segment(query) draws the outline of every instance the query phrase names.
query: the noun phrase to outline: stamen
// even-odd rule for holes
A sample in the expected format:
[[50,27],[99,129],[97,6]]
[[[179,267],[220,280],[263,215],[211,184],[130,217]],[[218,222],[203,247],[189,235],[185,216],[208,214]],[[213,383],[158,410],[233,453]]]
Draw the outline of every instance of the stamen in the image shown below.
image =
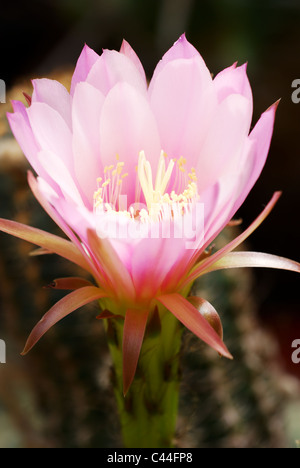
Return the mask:
[[160,189],[163,195],[164,191],[165,193],[166,188],[171,176],[173,169],[173,168],[175,164],[173,160],[172,159],[169,163],[167,170],[161,183],[161,187]]
[[162,150],[161,152],[158,167],[156,178],[155,187],[155,191],[157,191],[159,186],[160,186],[162,181],[165,174],[165,154]]
[[[140,196],[142,191],[146,204],[146,208],[135,210],[132,206],[127,212],[125,207],[121,209],[120,197],[122,188],[122,182],[130,174],[126,173],[122,174],[124,163],[119,161],[116,165],[105,166],[104,171],[104,182],[101,177],[97,178],[98,189],[94,194],[94,207],[96,211],[113,211],[125,216],[134,221],[146,222],[159,221],[167,217],[175,217],[185,214],[193,202],[198,198],[196,180],[197,182],[196,172],[193,167],[188,174],[186,170],[186,159],[181,156],[178,160],[174,159],[170,159],[166,169],[166,161],[168,157],[164,151],[161,151],[155,181],[155,185],[153,188],[153,177],[151,165],[147,160],[144,151],[140,151],[139,156],[138,165],[135,169],[137,173],[136,182],[135,201],[136,205],[140,203]],[[166,191],[174,169],[176,170],[175,177],[175,183],[172,184],[174,188],[169,195]],[[116,159],[120,160],[117,154]]]

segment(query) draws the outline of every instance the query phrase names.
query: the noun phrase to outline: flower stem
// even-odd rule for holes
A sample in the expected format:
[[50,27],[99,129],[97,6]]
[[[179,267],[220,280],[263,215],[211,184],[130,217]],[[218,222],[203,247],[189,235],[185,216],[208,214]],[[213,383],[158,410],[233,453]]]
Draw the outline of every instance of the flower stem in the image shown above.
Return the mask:
[[167,448],[173,446],[178,407],[179,385],[179,355],[181,344],[182,327],[176,318],[165,309],[159,308],[152,313],[148,323],[135,377],[130,389],[125,397],[123,396],[122,363],[122,342],[124,319],[107,319],[105,323],[110,350],[114,366],[113,386],[117,401],[119,411],[124,447],[129,448]]

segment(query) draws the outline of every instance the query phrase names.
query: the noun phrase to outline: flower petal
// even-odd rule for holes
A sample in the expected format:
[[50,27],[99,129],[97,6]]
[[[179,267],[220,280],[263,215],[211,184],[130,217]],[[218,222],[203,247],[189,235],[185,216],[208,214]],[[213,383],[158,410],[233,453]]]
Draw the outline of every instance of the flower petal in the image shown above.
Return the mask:
[[146,98],[136,91],[133,87],[126,83],[118,83],[110,92],[107,96],[103,106],[100,122],[100,137],[101,159],[104,166],[116,165],[117,161],[116,156],[118,155],[119,161],[124,163],[124,171],[129,176],[122,180],[122,193],[127,195],[127,199],[128,205],[135,202],[136,174],[135,168],[138,164],[139,153],[143,150],[155,174],[160,154],[161,148],[156,122]]
[[32,331],[21,354],[23,355],[27,354],[30,350],[49,329],[60,320],[79,308],[95,300],[106,297],[106,294],[98,288],[92,286],[88,286],[76,290],[67,295],[53,306],[43,317],[37,324]]
[[279,101],[272,106],[263,114],[248,138],[246,139],[240,161],[237,161],[235,168],[229,166],[221,177],[216,185],[208,188],[204,194],[201,194],[201,200],[205,206],[205,211],[208,215],[205,220],[205,236],[204,249],[210,244],[233,217],[244,201],[260,175],[267,157],[270,145],[274,124],[275,115]]
[[250,226],[242,233],[214,254],[208,258],[197,264],[191,271],[191,272],[183,282],[183,286],[187,285],[193,281],[198,277],[205,273],[208,268],[224,256],[233,250],[237,247],[249,237],[258,227],[270,213],[274,207],[281,195],[281,192],[275,192],[272,198],[268,204],[262,212]]
[[37,102],[44,103],[46,104],[58,112],[65,121],[70,128],[72,128],[71,113],[71,99],[70,95],[66,89],[62,84],[55,80],[43,78],[44,79],[36,79],[32,81],[33,86],[34,88],[32,96],[32,103]]
[[139,241],[135,246],[132,252],[131,259],[131,273],[137,294],[139,300],[144,300],[148,297],[155,297],[157,293],[163,285],[164,282],[170,273],[169,283],[177,277],[177,271],[182,272],[183,268],[176,268],[176,264],[188,256],[189,252],[185,248],[185,244],[184,239],[164,238],[150,238],[150,232],[148,237]]
[[140,74],[145,83],[146,88],[147,86],[147,82],[146,78],[145,71],[141,62],[135,51],[132,48],[128,42],[124,39],[121,46],[120,53],[121,53],[127,57],[133,62]]
[[83,278],[77,277],[68,277],[64,278],[61,278],[53,280],[53,282],[49,284],[46,288],[64,290],[74,290],[79,289],[83,287],[89,286],[93,286],[93,284],[89,281]]
[[16,101],[12,101],[15,113],[7,113],[7,118],[13,133],[24,154],[32,167],[38,174],[42,175],[47,181],[47,175],[38,160],[37,155],[40,150],[40,148],[33,134],[28,117],[26,109],[27,109],[23,103]]
[[60,114],[55,110],[46,104],[45,103],[35,102],[27,109],[27,112],[32,130],[36,140],[43,150],[47,150],[55,154],[58,158],[62,160],[71,172],[73,168],[72,145],[72,134],[70,129]]
[[76,65],[74,73],[72,78],[70,94],[73,96],[76,87],[79,82],[85,81],[87,77],[90,70],[94,64],[99,58],[99,55],[85,44],[85,45],[80,55]]
[[196,163],[197,186],[200,193],[220,179],[224,173],[231,171],[231,174],[236,174],[236,167],[239,167],[241,156],[243,153],[243,148],[249,132],[252,115],[252,104],[244,96],[236,94],[231,94],[219,104],[216,108],[214,116]]
[[262,171],[266,161],[270,147],[274,126],[275,117],[279,102],[279,100],[263,113],[251,133],[248,138],[248,143],[245,149],[244,155],[240,162],[239,195],[231,211],[230,216],[233,216],[242,204],[259,177]]
[[206,273],[217,270],[231,268],[257,267],[264,268],[270,268],[286,270],[300,273],[300,263],[286,258],[270,254],[257,252],[232,252],[227,254],[213,264],[212,266],[205,270],[205,274]]
[[97,188],[97,178],[102,174],[103,168],[100,157],[100,133],[99,129],[100,123],[100,116],[104,100],[104,95],[98,90],[89,84],[81,81],[76,87],[73,98],[72,112],[73,134],[72,144],[74,159],[74,168],[75,176],[85,198],[86,204],[91,210],[93,206],[93,195]]
[[117,83],[126,82],[136,89],[136,91],[146,96],[147,92],[147,88],[146,83],[140,72],[130,58],[125,55],[114,50],[104,50],[102,54],[95,63],[88,74],[86,81],[102,92],[105,96]]
[[89,229],[87,233],[88,242],[88,246],[98,265],[101,270],[104,271],[115,294],[122,297],[127,296],[130,300],[134,300],[135,296],[135,292],[130,274],[115,251],[108,239],[100,239],[95,231]]
[[190,59],[195,58],[197,61],[202,71],[203,80],[208,82],[212,80],[210,73],[203,59],[197,50],[186,38],[185,34],[182,34],[180,37],[173,45],[164,55],[157,65],[154,71],[153,76],[150,83],[149,88],[150,89],[152,88],[157,78],[160,74],[166,65],[173,61],[180,59]]
[[[189,302],[179,294],[175,294],[162,295],[156,299],[160,302],[180,321],[191,331],[202,340],[221,354],[226,357],[232,359],[232,357],[226,346],[215,331],[199,311]],[[207,301],[203,301],[203,305],[206,309],[212,307]]]
[[58,158],[56,154],[48,150],[39,151],[38,158],[41,164],[47,173],[52,179],[56,183],[58,184],[65,198],[73,201],[77,204],[82,205],[83,203],[82,199],[74,180],[69,171],[63,160]]
[[[70,239],[73,246],[82,256],[83,262],[85,262],[85,266],[84,268],[92,274],[97,281],[101,280],[99,273],[94,263],[90,257],[87,253],[81,242],[73,231],[67,223],[64,217],[59,213],[57,209],[53,207],[50,203],[42,190],[41,191],[42,182],[46,185],[42,178],[38,182],[30,171],[28,171],[28,182],[31,189],[34,195],[37,200],[41,205],[46,212]],[[73,209],[72,205],[73,204],[69,203],[70,209],[71,211]],[[58,199],[61,202],[65,202],[65,200]]]
[[32,257],[36,256],[40,256],[49,254],[53,254],[54,253],[44,248],[38,248],[36,249],[35,249],[29,253],[29,256],[33,256]]
[[145,332],[149,311],[147,310],[128,309],[126,312],[124,325],[123,338],[123,392],[125,396],[129,389],[134,378]]
[[42,230],[13,221],[2,219],[0,219],[0,231],[1,231],[19,238],[37,245],[61,256],[80,266],[86,270],[90,271],[89,267],[80,251],[71,242]]
[[227,68],[219,73],[214,79],[213,82],[218,98],[219,102],[223,101],[228,95],[233,94],[238,94],[242,95],[248,99],[251,104],[251,115],[252,113],[252,104],[253,100],[251,87],[246,73],[247,67],[247,63],[239,67],[234,66]]
[[149,88],[150,103],[158,125],[162,148],[170,158],[182,156],[187,159],[188,164],[187,171],[195,167],[199,156],[199,150],[204,140],[216,108],[217,102],[211,79],[203,71],[197,56],[189,59],[178,59],[167,63],[156,77],[154,82],[151,81]]
[[115,318],[124,320],[124,316],[117,314],[115,314],[111,312],[108,310],[103,310],[97,317],[96,315],[96,319],[100,320],[104,319],[108,319]]
[[53,220],[62,230],[69,238],[72,242],[78,249],[87,260],[87,265],[90,261],[90,260],[78,239],[62,217],[59,214],[48,201],[44,195],[41,190],[41,182],[43,182],[43,179],[36,180],[31,171],[28,171],[28,183],[31,189],[33,194],[42,207],[46,212]]
[[[158,65],[159,66],[167,63],[173,60],[180,58],[191,58],[195,56],[199,57],[203,60],[196,48],[187,40],[185,33],[183,33],[179,38],[173,45],[164,55]],[[206,66],[204,62],[202,63]]]

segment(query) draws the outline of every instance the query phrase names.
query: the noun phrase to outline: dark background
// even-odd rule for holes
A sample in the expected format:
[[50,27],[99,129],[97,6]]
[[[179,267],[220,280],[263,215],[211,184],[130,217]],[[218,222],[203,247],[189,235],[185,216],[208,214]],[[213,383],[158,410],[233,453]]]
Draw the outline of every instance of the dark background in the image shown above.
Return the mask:
[[[272,144],[267,163],[259,180],[239,212],[245,228],[257,216],[276,190],[283,190],[283,195],[272,213],[247,242],[248,249],[276,254],[300,261],[299,237],[300,113],[300,104],[294,104],[291,99],[293,80],[300,78],[300,0],[163,0],[114,0],[110,1],[92,0],[32,0],[25,2],[12,0],[1,4],[1,18],[0,37],[1,49],[0,78],[5,80],[8,89],[17,85],[20,80],[49,75],[54,70],[73,68],[85,42],[99,53],[104,48],[118,49],[124,37],[137,52],[150,78],[156,64],[162,55],[183,32],[201,53],[212,73],[216,74],[236,61],[240,64],[248,61],[248,73],[254,96],[254,125],[263,111],[280,98]],[[258,306],[258,316],[262,324],[274,333],[282,351],[283,364],[292,374],[300,376],[300,365],[291,364],[291,342],[300,337],[299,278],[295,273],[267,270],[254,271],[253,293]]]

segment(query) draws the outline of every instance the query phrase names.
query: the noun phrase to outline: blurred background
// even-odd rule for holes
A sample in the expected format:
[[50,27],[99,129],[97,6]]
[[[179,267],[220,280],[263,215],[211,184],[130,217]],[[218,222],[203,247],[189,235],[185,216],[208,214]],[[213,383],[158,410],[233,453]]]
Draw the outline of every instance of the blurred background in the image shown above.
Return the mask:
[[[292,102],[292,82],[300,77],[300,5],[299,0],[148,0],[30,0],[26,2],[12,0],[1,5],[1,50],[0,77],[7,85],[7,104],[0,104],[0,216],[29,224],[56,233],[57,229],[40,208],[28,189],[26,179],[27,164],[10,132],[5,115],[11,108],[10,99],[22,99],[22,90],[31,95],[31,78],[52,77],[67,85],[84,42],[101,54],[102,48],[119,49],[124,37],[139,55],[149,78],[162,55],[183,32],[201,53],[213,75],[236,62],[248,62],[248,72],[254,96],[254,124],[265,109],[281,97],[269,158],[261,177],[238,214],[246,227],[257,216],[276,190],[282,190],[283,194],[275,210],[247,242],[247,248],[300,260],[299,237],[300,105]],[[300,338],[299,277],[293,273],[267,270],[219,273],[211,275],[195,287],[220,311],[224,324],[226,341],[235,358],[233,364],[221,361],[197,340],[186,333],[182,358],[184,378],[176,443],[178,447],[295,447],[300,435],[300,366],[291,362],[292,341]],[[60,297],[59,293],[44,288],[54,277],[74,275],[74,268],[61,259],[51,257],[28,257],[33,246],[1,234],[0,239],[0,338],[7,342],[7,364],[0,364],[0,447],[120,447],[118,422],[110,385],[110,363],[101,323],[95,322],[96,306],[86,307],[66,319],[47,334],[38,346],[25,359],[19,356],[29,331],[45,311]],[[237,233],[232,228],[225,231],[220,241]]]

